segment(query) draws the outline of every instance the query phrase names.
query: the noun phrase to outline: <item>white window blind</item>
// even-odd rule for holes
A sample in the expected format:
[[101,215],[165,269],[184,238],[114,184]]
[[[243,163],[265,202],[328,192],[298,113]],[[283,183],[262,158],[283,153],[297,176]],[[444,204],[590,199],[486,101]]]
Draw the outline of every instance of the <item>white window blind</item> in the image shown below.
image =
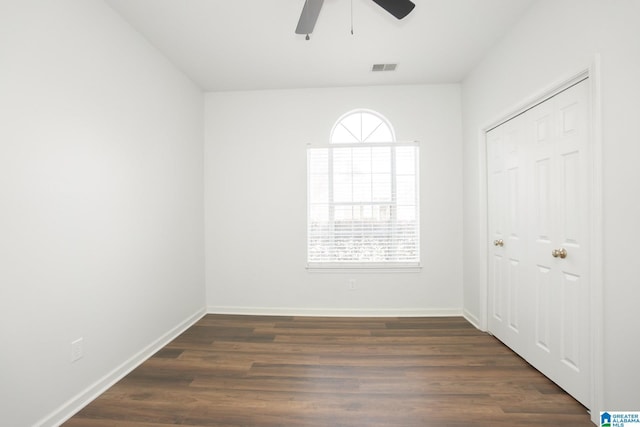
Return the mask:
[[[343,121],[334,128],[332,144],[308,148],[308,267],[389,267],[418,266],[420,258],[419,237],[419,149],[417,143],[405,143],[389,142],[392,131],[373,126],[368,129],[362,123],[365,119],[360,118],[359,130],[350,132],[349,127],[358,129],[358,126],[339,127]],[[341,137],[353,137],[357,142],[336,142],[335,137],[338,127]],[[367,137],[372,134],[376,139],[386,138],[386,142],[370,142]],[[350,125],[359,123],[352,116]]]

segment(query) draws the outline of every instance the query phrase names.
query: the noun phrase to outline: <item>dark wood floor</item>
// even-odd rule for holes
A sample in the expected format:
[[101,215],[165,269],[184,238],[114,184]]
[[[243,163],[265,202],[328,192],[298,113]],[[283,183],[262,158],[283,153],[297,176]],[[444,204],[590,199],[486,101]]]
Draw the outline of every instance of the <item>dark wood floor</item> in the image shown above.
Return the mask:
[[155,427],[171,425],[206,426],[500,426],[506,427],[559,425],[566,426],[592,426],[586,409],[494,338],[477,330],[461,318],[324,318],[208,315],[67,422],[65,427]]

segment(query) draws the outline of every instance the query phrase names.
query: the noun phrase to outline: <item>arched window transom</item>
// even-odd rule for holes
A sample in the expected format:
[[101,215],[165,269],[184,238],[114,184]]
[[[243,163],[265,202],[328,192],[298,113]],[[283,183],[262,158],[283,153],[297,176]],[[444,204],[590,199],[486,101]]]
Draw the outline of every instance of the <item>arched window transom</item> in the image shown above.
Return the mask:
[[356,110],[343,115],[337,122],[334,127],[331,134],[331,143],[337,144],[344,143],[387,143],[395,141],[395,136],[392,128],[389,122],[383,117],[377,113],[369,110]]

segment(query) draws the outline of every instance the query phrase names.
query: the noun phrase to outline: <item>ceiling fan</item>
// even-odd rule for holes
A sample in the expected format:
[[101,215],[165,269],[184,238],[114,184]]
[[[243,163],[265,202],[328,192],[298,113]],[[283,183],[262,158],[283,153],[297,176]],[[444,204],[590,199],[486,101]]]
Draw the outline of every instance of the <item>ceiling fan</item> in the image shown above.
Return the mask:
[[[319,15],[321,9],[323,5],[324,0],[305,0],[303,8],[295,33],[298,34],[307,34],[307,40],[309,39],[308,35],[312,33]],[[406,16],[414,9],[415,5],[411,0],[372,0],[392,15],[398,19],[402,19]]]

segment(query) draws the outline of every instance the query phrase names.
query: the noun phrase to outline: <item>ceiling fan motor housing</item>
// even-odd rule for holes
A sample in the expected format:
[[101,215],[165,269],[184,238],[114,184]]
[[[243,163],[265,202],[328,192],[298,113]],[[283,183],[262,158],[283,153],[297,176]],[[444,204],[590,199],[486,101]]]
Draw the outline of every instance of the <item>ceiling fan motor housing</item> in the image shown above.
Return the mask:
[[[312,33],[318,18],[319,14],[325,0],[305,0],[305,2],[295,32],[297,34],[307,35],[307,41],[308,39],[308,35]],[[415,5],[411,0],[372,0],[377,4],[398,19],[402,19],[410,13],[414,9]]]

